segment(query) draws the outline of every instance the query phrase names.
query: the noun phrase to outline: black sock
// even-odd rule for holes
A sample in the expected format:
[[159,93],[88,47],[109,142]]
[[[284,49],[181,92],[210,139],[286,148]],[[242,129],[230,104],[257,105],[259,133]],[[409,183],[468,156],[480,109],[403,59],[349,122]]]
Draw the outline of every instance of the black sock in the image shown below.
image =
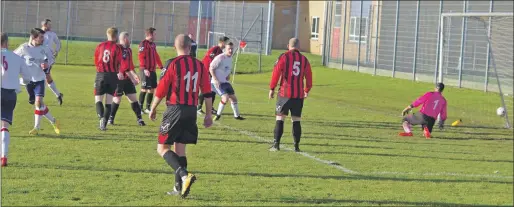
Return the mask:
[[214,105],[216,94],[215,92],[212,92],[212,105],[214,108]]
[[174,152],[170,150],[163,155],[163,157],[164,159],[170,167],[172,167],[180,177],[185,176],[187,175],[187,171],[183,168],[180,165],[179,160],[179,156]]
[[153,97],[153,93],[148,93],[147,96],[147,100],[146,109],[150,109],[150,107],[152,103]]
[[110,116],[110,119],[114,120],[115,117],[118,109],[119,108],[119,104],[113,102],[112,105]]
[[104,114],[104,107],[102,102],[100,101],[98,102],[96,102],[96,110],[98,118],[102,118]]
[[[179,158],[179,165],[185,169],[187,170],[187,158],[184,156],[180,157]],[[181,178],[177,173],[175,176],[175,186],[177,190],[181,190]]]
[[301,126],[300,121],[294,121],[293,124],[293,130],[294,144],[296,145],[300,143],[301,133],[302,133],[301,130]]
[[146,92],[140,92],[139,98],[139,102],[141,105],[142,107],[143,105],[145,100]]
[[198,98],[198,103],[197,110],[201,110],[203,106],[204,98],[203,93],[200,93],[199,97]]
[[277,120],[276,123],[274,131],[274,142],[276,143],[280,143],[281,138],[283,134],[284,122],[283,120]]
[[132,104],[131,102],[131,107],[134,112],[135,113],[137,118],[140,119],[142,119],[141,112],[141,108],[138,102],[133,102]]
[[111,114],[111,104],[105,104],[105,109],[104,114],[103,118],[104,116],[104,118],[106,122]]

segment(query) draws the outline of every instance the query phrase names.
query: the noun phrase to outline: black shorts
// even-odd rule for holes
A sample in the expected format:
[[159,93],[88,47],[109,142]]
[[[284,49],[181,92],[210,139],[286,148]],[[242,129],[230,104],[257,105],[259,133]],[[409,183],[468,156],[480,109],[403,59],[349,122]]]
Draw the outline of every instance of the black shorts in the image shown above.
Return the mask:
[[291,112],[291,116],[301,117],[303,106],[304,99],[294,98],[289,98],[278,96],[276,104],[276,115],[289,115],[289,111]]
[[126,78],[126,79],[118,81],[117,89],[116,90],[114,96],[116,96],[120,97],[124,95],[133,94],[137,93],[135,86],[130,79]]
[[163,115],[163,119],[160,128],[158,143],[161,144],[173,145],[174,143],[191,144],[196,144],[198,139],[197,114],[197,110],[195,106],[179,105],[169,105]]
[[426,115],[422,113],[418,112],[404,117],[403,120],[403,121],[407,121],[409,124],[414,125],[424,125],[428,127],[429,132],[432,132],[433,127],[435,123],[436,119],[432,117]]
[[141,88],[144,89],[155,89],[157,86],[157,78],[156,73],[155,71],[151,72],[149,77],[145,76],[145,75],[143,71],[141,71]]
[[94,94],[97,95],[102,95],[107,94],[114,95],[115,92],[117,87],[118,81],[117,74],[115,73],[97,73],[96,75],[94,87]]

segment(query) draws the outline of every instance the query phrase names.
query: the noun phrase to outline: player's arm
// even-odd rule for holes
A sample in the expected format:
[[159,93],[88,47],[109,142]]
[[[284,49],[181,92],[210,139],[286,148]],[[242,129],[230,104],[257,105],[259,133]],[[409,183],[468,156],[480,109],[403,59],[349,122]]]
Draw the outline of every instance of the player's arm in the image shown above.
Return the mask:
[[404,116],[409,113],[412,109],[417,107],[422,104],[427,100],[430,95],[430,92],[427,92],[422,96],[417,99],[411,104],[406,107],[402,112],[403,117]]
[[[23,45],[21,45],[12,52],[19,56],[22,57],[23,57],[24,50],[23,49]],[[25,64],[25,61],[24,62]]]
[[45,46],[43,46],[43,49],[46,55],[46,56],[48,63],[48,67],[52,66],[55,62],[55,59],[53,54],[50,48],[51,47]]
[[158,69],[163,69],[163,67],[160,56],[159,55],[157,52],[157,49],[155,52],[155,57],[156,65],[160,68]]
[[201,75],[200,86],[201,91],[205,99],[206,111],[206,118],[210,118],[212,114],[212,102],[211,100],[213,95],[211,85],[209,79],[209,72],[203,64],[201,64],[201,69],[202,67],[203,71]]
[[306,97],[310,91],[312,87],[312,73],[311,66],[308,60],[306,61],[305,76],[306,82],[304,92]]
[[277,85],[282,73],[284,69],[284,62],[282,56],[282,54],[276,62],[272,72],[272,75],[270,83],[270,91],[271,89],[273,92]]
[[439,128],[442,129],[444,128],[444,124],[447,118],[447,104],[446,100],[443,99],[443,103],[442,108],[440,113]]
[[54,55],[57,56],[61,48],[61,43],[56,33],[53,38],[53,41],[56,45],[55,51]]
[[20,68],[20,74],[23,80],[23,83],[26,84],[30,82],[31,80],[31,75],[30,71],[23,58],[19,58],[19,61],[21,61]]
[[146,64],[147,64],[145,60],[146,60],[146,53],[148,49],[147,49],[145,44],[144,46],[144,42],[141,42],[139,46],[138,52],[139,66],[141,71],[146,69]]
[[94,57],[94,65],[96,66],[98,62],[99,47],[98,45],[95,50]]
[[174,69],[174,65],[170,65],[166,70],[164,70],[162,75],[161,76],[161,80],[158,82],[157,87],[154,94],[154,98],[150,109],[151,110],[150,114],[150,118],[152,121],[155,120],[156,116],[156,109],[158,105],[159,105],[163,98],[165,98],[169,91],[172,83],[174,81],[174,77],[173,74],[175,74]]

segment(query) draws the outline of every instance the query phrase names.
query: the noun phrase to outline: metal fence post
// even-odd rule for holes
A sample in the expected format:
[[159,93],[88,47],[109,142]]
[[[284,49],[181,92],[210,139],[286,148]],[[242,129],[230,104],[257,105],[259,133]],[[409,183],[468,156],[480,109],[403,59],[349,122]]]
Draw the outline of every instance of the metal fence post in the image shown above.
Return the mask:
[[240,39],[243,40],[244,26],[244,18],[245,14],[244,16],[245,8],[245,1],[243,0],[242,3],[242,13],[241,28],[241,32]]
[[155,10],[156,2],[157,1],[153,1],[153,10],[152,23],[152,27],[155,27],[156,11]]
[[360,9],[359,26],[359,32],[358,43],[357,60],[357,71],[359,71],[360,67],[360,60],[361,46],[362,28],[362,24],[363,6],[363,0],[361,0],[360,3]]
[[[28,31],[28,19],[29,9],[30,1],[27,1],[26,8],[25,24],[25,28],[24,31]],[[27,38],[30,36],[28,32],[27,34]]]
[[131,27],[130,42],[132,45],[134,33],[135,16],[136,1],[134,0],[133,2],[133,6],[132,21]]
[[[487,45],[486,63],[485,70],[485,87],[484,91],[487,92],[488,90],[488,80],[489,74],[490,56],[490,45],[488,40]],[[488,39],[491,35],[491,31],[492,17],[489,17],[488,24],[488,29],[487,33]],[[489,12],[493,12],[493,0],[490,0],[489,11]]]
[[260,17],[261,19],[260,32],[260,36],[259,51],[259,58],[258,62],[259,66],[259,73],[263,72],[262,71],[262,63],[261,65],[262,57],[262,53],[263,33],[264,22],[263,19],[264,19],[263,15],[264,15],[263,11],[263,7],[261,5],[261,13]]
[[[323,16],[325,20],[324,23],[323,38],[322,45],[323,43],[322,50],[322,65],[324,66],[328,66],[328,58],[327,54],[331,55],[330,54],[329,47],[329,45],[328,45],[330,41],[328,37],[328,34],[331,34],[332,28],[333,27],[331,23],[332,21],[332,12],[328,12],[328,5],[329,5],[327,1],[325,1],[324,4],[324,14]],[[330,21],[330,25],[329,23]]]
[[198,42],[199,41],[200,31],[200,27],[202,15],[201,14],[202,10],[201,5],[201,1],[198,1],[198,9],[197,16],[196,33],[195,38]]
[[[458,87],[461,88],[462,86],[462,73],[464,61],[465,44],[466,38],[467,23],[467,19],[466,17],[462,17],[461,37],[461,41],[460,56],[459,62],[458,81]],[[466,0],[463,3],[463,12],[466,13],[467,11],[468,1]]]
[[[206,7],[207,8],[206,13],[206,19],[210,18],[211,22],[212,25],[213,15],[209,13],[212,11],[212,1],[208,1]],[[208,45],[207,38],[209,35],[210,28],[208,23],[210,22],[206,20],[205,23],[205,33],[206,31],[204,42],[205,40],[205,44]],[[200,44],[199,42],[196,44]]]
[[[300,6],[300,1],[298,0],[296,0],[296,11],[295,28],[295,33],[294,37],[297,38],[298,38],[299,22]],[[326,22],[326,19],[325,20]]]
[[400,2],[401,1],[397,0],[396,11],[395,31],[394,36],[394,41],[393,58],[392,76],[394,79],[395,75],[396,62],[397,54],[397,38],[398,30],[399,16],[399,12]]
[[443,56],[441,56],[440,53],[443,45],[439,44],[443,41],[441,41],[442,36],[440,35],[442,34],[441,27],[442,29],[441,22],[441,16],[443,9],[443,0],[440,0],[438,19],[439,19],[437,36],[437,40],[438,44],[437,45],[436,60],[439,60],[437,61],[436,61],[434,73],[434,83],[435,85],[438,81],[438,72],[441,68],[440,67],[440,62],[442,67],[442,60],[439,59]]
[[2,2],[2,7],[3,11],[2,14],[1,27],[0,25],[1,31],[4,31],[4,26],[5,14],[7,10],[6,7],[6,1],[2,1],[1,4]]
[[374,56],[374,70],[373,75],[376,75],[377,69],[378,45],[378,38],[379,34],[378,32],[379,28],[379,24],[380,8],[380,2],[382,1],[377,1],[377,11],[375,25],[375,36],[374,51],[375,49]]
[[36,25],[39,25],[40,23],[40,16],[39,18],[40,12],[40,1],[38,0],[37,3],[36,19]]
[[420,0],[417,1],[416,18],[415,30],[414,47],[414,56],[412,70],[413,74],[413,81],[416,81],[416,73],[417,55],[418,39],[419,25],[420,7]]
[[114,13],[113,11],[114,15],[114,21],[115,19],[114,24],[115,28],[117,25],[117,10],[118,4],[117,0],[115,1],[114,2]]
[[69,40],[70,25],[71,15],[71,2],[72,1],[68,0],[67,13],[66,33],[66,46],[65,61],[65,65],[69,64],[68,63],[68,58]]
[[171,30],[169,35],[170,35],[169,41],[171,46],[173,47],[174,43],[174,25],[175,15],[174,17],[175,11],[175,1],[172,1],[172,6],[171,13],[172,11],[171,18]]
[[266,48],[265,46],[266,51],[266,55],[270,55],[271,54],[270,51],[271,45],[270,40],[270,36],[272,24],[271,25],[272,9],[272,1],[270,0],[268,2],[268,9],[267,26],[266,43]]
[[[343,22],[341,22],[341,26],[343,27],[342,47],[341,62],[341,70],[345,69],[344,68],[345,56],[346,31],[347,25],[346,27],[347,15],[348,6],[347,5],[348,1],[346,0],[344,2],[344,11]],[[335,8],[337,8],[336,6]]]

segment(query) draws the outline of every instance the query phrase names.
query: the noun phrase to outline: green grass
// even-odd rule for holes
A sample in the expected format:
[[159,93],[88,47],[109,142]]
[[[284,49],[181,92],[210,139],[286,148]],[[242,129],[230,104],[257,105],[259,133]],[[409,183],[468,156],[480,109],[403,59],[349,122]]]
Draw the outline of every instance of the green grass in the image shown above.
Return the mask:
[[[242,114],[248,119],[240,122],[231,118],[231,108],[226,109],[224,118],[210,129],[200,129],[199,144],[187,147],[188,168],[199,177],[187,200],[164,195],[173,185],[172,171],[156,152],[158,122],[147,121],[148,126],[139,128],[125,97],[117,115],[117,125],[104,132],[98,130],[92,91],[95,68],[79,64],[91,64],[94,43],[74,43],[69,61],[77,66],[55,65],[52,73],[59,89],[65,94],[63,107],[59,107],[48,89],[46,101],[52,113],[61,120],[62,136],[56,136],[46,120],[42,122],[42,130],[39,136],[29,136],[28,132],[33,125],[33,108],[27,102],[27,93],[20,93],[11,134],[9,166],[2,169],[2,205],[182,205],[186,206],[209,205],[259,205],[264,206],[287,205],[333,205],[388,205],[392,206],[433,205],[513,205],[513,130],[501,129],[502,120],[494,114],[499,102],[497,94],[488,94],[478,91],[448,87],[445,92],[449,105],[449,117],[447,125],[459,118],[464,119],[464,125],[456,128],[448,127],[443,131],[435,129],[431,140],[424,139],[420,129],[415,127],[415,137],[405,138],[396,136],[401,129],[399,116],[402,109],[422,93],[433,88],[433,84],[415,82],[324,68],[319,64],[317,56],[309,56],[313,63],[314,85],[309,98],[305,101],[301,150],[319,159],[332,161],[338,164],[328,165],[290,151],[271,152],[267,150],[273,135],[274,119],[274,101],[267,101],[269,73],[237,75],[235,85]],[[256,56],[242,54],[237,65],[249,73],[256,64]],[[287,148],[292,146],[291,123],[286,121],[283,143]],[[263,70],[269,71],[278,53],[263,59]],[[174,54],[171,48],[158,48],[162,58],[167,59]],[[337,166],[351,170],[355,173],[342,172]],[[62,64],[64,57],[62,53],[57,62]],[[13,45],[20,44],[16,40],[10,40]]]

